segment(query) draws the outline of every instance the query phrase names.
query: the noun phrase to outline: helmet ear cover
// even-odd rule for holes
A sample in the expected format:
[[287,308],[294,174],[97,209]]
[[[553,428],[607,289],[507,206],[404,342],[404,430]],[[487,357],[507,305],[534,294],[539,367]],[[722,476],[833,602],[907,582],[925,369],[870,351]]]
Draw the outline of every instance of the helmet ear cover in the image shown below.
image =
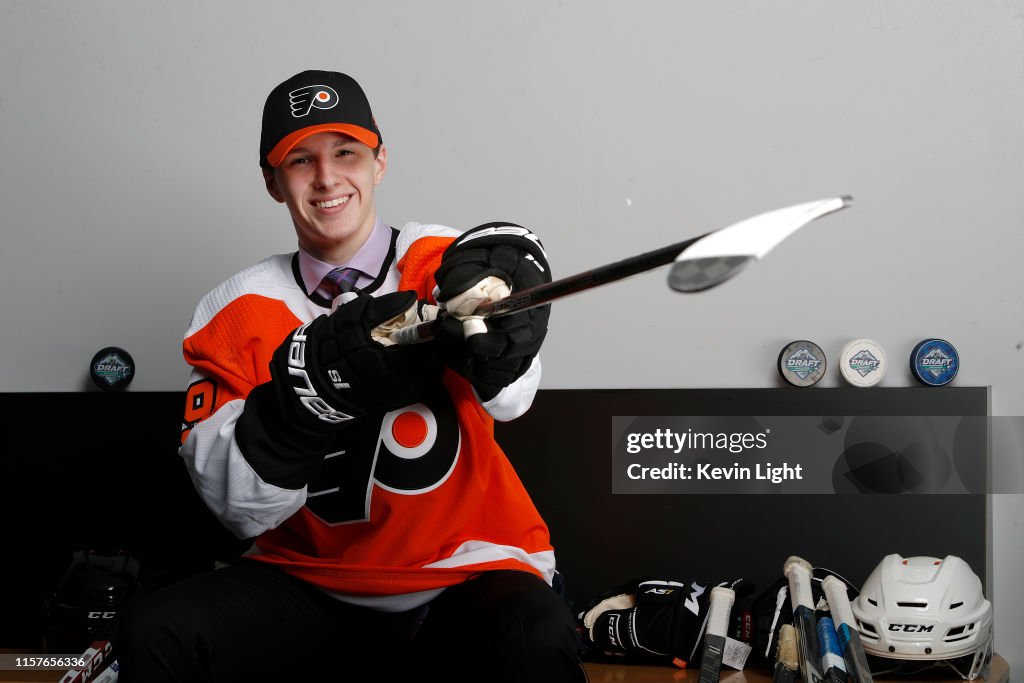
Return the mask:
[[[881,669],[889,665],[892,673],[921,668],[940,663],[951,667],[965,679],[974,679],[991,662],[992,646],[992,605],[984,596],[980,579],[963,559],[949,554],[943,559],[927,556],[903,557],[893,554],[885,556],[865,582],[852,607],[865,651]],[[913,663],[903,665],[884,660],[907,660]]]

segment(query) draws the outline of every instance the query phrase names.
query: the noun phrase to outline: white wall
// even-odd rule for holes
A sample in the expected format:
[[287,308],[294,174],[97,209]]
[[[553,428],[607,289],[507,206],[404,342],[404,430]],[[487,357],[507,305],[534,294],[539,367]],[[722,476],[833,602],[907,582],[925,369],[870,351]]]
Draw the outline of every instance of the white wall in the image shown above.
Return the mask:
[[[296,247],[284,209],[265,196],[256,159],[264,96],[274,84],[304,68],[339,69],[354,75],[367,89],[389,150],[390,169],[380,194],[381,215],[395,226],[413,220],[467,227],[498,218],[521,222],[542,235],[559,276],[671,243],[767,209],[840,194],[853,194],[855,206],[811,225],[732,282],[702,295],[674,295],[655,272],[556,304],[545,354],[545,387],[755,387],[776,385],[775,357],[786,341],[809,337],[833,354],[851,337],[872,337],[887,349],[893,362],[885,385],[910,385],[905,360],[916,340],[938,335],[954,342],[963,357],[957,384],[991,386],[994,415],[1024,415],[1024,295],[1019,266],[1024,245],[1024,8],[1012,0],[922,0],[842,2],[838,0],[637,1],[395,2],[62,2],[0,1],[0,221],[4,234],[0,263],[0,388],[5,391],[68,391],[86,387],[88,360],[103,345],[123,346],[139,364],[132,391],[183,389],[180,340],[197,299],[224,277],[268,254]],[[997,646],[1016,671],[1024,667],[1024,598],[1017,575],[1024,566],[1022,495],[993,496],[991,536]]]

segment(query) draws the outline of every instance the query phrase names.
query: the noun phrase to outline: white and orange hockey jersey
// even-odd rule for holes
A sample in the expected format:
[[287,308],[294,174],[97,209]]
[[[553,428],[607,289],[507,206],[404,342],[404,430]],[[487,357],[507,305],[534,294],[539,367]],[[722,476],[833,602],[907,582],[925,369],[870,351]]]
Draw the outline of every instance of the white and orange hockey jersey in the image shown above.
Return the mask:
[[[493,438],[494,419],[511,420],[527,410],[539,385],[540,361],[492,400],[482,404],[467,381],[448,369],[436,396],[382,416],[361,418],[342,432],[315,474],[299,487],[276,485],[262,479],[236,441],[234,428],[251,388],[270,380],[269,362],[274,351],[294,328],[330,311],[325,302],[306,296],[293,254],[275,255],[237,274],[204,297],[197,308],[183,344],[184,355],[193,372],[187,394],[180,451],[202,499],[237,537],[255,539],[250,557],[273,564],[345,600],[390,609],[406,609],[425,602],[442,589],[486,570],[513,569],[531,572],[551,583],[556,567],[548,529],[507,458]],[[410,224],[393,233],[393,246],[371,293],[411,289],[428,299],[434,287],[433,275],[443,251],[458,232],[439,226]]]

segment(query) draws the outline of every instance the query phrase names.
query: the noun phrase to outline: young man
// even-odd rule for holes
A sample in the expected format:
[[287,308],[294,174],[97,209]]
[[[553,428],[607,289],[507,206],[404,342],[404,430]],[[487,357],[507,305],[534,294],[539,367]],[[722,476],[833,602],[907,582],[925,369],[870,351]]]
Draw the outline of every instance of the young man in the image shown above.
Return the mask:
[[[387,171],[387,153],[363,91],[353,79],[336,72],[305,71],[278,85],[266,99],[259,157],[269,195],[287,207],[298,239],[298,252],[273,256],[233,276],[202,299],[184,339],[184,356],[192,369],[180,452],[202,498],[227,527],[254,545],[238,563],[168,586],[125,613],[118,641],[122,681],[390,680],[431,672],[442,680],[583,681],[573,615],[551,584],[557,575],[547,527],[493,436],[493,419],[511,420],[528,410],[540,380],[539,348],[547,330],[548,307],[471,325],[475,335],[462,329],[478,300],[551,280],[545,254],[535,234],[512,224],[490,224],[462,233],[442,226],[409,224],[397,231],[377,218],[374,191]],[[425,301],[448,309],[435,342],[403,346],[370,334],[383,324],[417,319]]]

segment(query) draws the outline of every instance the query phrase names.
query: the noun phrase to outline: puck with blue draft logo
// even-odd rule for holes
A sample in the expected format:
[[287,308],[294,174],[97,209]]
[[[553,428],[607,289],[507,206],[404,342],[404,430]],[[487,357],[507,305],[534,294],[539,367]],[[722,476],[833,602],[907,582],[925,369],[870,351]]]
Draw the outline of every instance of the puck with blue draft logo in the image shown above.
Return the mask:
[[844,346],[840,354],[839,363],[840,372],[844,379],[850,384],[857,387],[869,387],[878,384],[882,379],[887,369],[887,357],[882,347],[877,343],[869,339],[855,339]]
[[959,360],[957,351],[947,340],[932,338],[919,342],[914,348],[910,357],[910,369],[916,380],[922,384],[929,386],[942,386],[951,382],[958,372]]
[[135,374],[135,364],[130,354],[123,349],[111,346],[103,348],[94,355],[90,367],[90,376],[92,380],[102,391],[117,391],[122,390],[130,384]]
[[824,376],[827,366],[825,354],[817,344],[807,340],[797,340],[786,345],[781,351],[778,358],[778,371],[783,380],[791,385],[799,387],[806,387],[814,385]]

